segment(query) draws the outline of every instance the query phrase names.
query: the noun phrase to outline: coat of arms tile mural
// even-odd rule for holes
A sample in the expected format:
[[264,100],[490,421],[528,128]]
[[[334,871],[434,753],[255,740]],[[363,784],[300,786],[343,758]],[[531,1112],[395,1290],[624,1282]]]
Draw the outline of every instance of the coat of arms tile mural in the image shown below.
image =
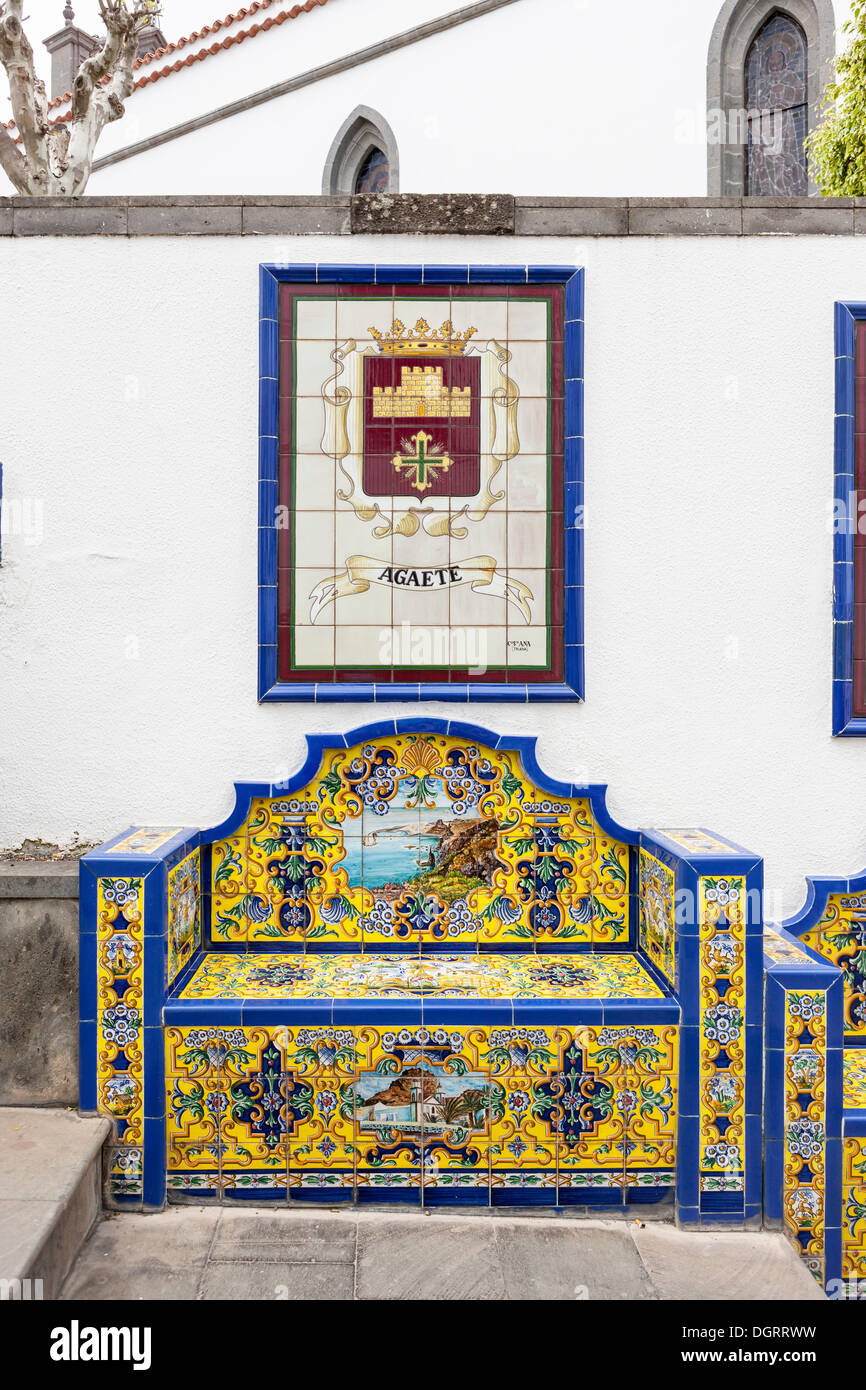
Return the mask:
[[263,267],[262,380],[260,696],[267,699],[399,698],[482,699],[579,699],[582,679],[580,534],[582,342],[581,275],[570,268]]

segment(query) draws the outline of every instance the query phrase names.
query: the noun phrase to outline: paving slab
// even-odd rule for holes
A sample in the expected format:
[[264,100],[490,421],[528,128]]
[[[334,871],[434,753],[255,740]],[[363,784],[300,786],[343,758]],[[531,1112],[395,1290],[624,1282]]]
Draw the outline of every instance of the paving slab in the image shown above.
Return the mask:
[[216,1261],[265,1261],[287,1263],[313,1263],[318,1261],[354,1264],[356,1239],[355,1224],[351,1217],[339,1215],[321,1217],[317,1214],[255,1212],[224,1209],[209,1258]]
[[354,1294],[354,1267],[350,1264],[321,1262],[316,1264],[219,1262],[211,1261],[206,1268],[199,1296],[202,1300],[325,1301],[352,1301]]
[[383,1217],[360,1220],[358,1229],[357,1297],[363,1300],[403,1301],[408,1300],[447,1300],[500,1301],[506,1298],[505,1280],[498,1256],[493,1221],[484,1218],[400,1217]]
[[505,1282],[505,1298],[512,1300],[571,1300],[587,1298],[610,1300],[651,1300],[658,1297],[626,1223],[602,1223],[592,1220],[549,1223],[531,1219],[512,1223],[496,1223],[494,1229],[497,1255]]
[[782,1234],[776,1233],[722,1233],[682,1232],[671,1226],[632,1227],[634,1244],[661,1299],[676,1300],[776,1301],[781,1300],[824,1301],[825,1294]]

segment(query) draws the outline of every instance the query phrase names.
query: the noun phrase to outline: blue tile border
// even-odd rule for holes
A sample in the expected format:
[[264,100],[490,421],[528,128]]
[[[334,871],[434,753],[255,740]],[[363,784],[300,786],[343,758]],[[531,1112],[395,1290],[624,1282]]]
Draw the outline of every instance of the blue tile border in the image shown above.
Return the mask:
[[857,322],[866,320],[866,304],[858,301],[837,301],[835,305],[835,413],[834,470],[832,734],[837,737],[866,737],[866,717],[853,715],[853,646],[854,538],[858,522],[857,498],[855,494],[854,413],[855,354],[855,329]]
[[[500,265],[492,266],[295,263],[259,265],[260,311],[258,570],[259,591],[257,685],[259,702],[334,703],[353,701],[447,701],[453,703],[574,703],[585,699],[585,650],[582,639],[584,594],[583,476],[584,270],[573,266]],[[559,284],[565,286],[564,356],[566,373],[564,417],[564,562],[565,576],[563,621],[565,634],[563,681],[526,683],[368,682],[348,685],[338,682],[294,682],[279,681],[276,638],[278,620],[276,523],[268,525],[266,517],[274,517],[273,486],[278,476],[279,285],[291,283],[463,285],[480,284]]]

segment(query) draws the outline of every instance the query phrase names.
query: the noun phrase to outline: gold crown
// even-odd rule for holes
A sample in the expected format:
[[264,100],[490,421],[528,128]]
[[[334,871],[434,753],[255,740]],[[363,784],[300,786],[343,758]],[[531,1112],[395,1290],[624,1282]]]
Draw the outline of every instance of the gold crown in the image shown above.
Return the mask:
[[446,320],[438,330],[432,329],[423,318],[418,318],[414,329],[409,329],[398,319],[394,319],[391,331],[384,335],[371,325],[369,331],[376,341],[380,352],[390,354],[401,354],[424,353],[442,355],[458,355],[465,352],[470,338],[478,331],[473,327],[468,328],[463,334],[455,333],[452,320]]

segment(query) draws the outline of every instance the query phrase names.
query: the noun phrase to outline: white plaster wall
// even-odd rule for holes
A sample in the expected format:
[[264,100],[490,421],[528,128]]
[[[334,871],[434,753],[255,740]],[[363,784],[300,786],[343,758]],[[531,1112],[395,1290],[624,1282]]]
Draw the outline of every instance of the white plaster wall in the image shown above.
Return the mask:
[[[804,873],[853,873],[866,863],[866,742],[831,739],[831,540],[828,524],[833,468],[833,301],[866,294],[862,247],[846,238],[523,240],[516,244],[458,238],[396,239],[13,240],[0,254],[0,458],[4,459],[6,532],[0,580],[0,846],[17,846],[24,837],[99,839],[131,822],[216,824],[232,805],[232,779],[282,777],[301,762],[306,730],[346,730],[375,717],[417,713],[419,706],[260,706],[256,702],[257,266],[265,260],[510,261],[587,267],[587,703],[581,706],[426,705],[420,710],[538,736],[540,761],[555,777],[609,781],[611,810],[626,826],[705,824],[766,855],[768,885],[782,894],[775,910],[790,912],[802,901]],[[113,333],[111,318],[129,304],[125,328]]]
[[[260,194],[319,193],[330,144],[346,117],[361,103],[380,111],[395,132],[400,154],[400,189],[413,192],[504,192],[577,196],[700,196],[706,192],[706,64],[710,38],[721,0],[570,0],[519,0],[501,10],[95,173],[88,188],[91,194],[252,193]],[[123,120],[106,129],[98,150],[101,156],[460,7],[459,0],[330,0],[330,4],[133,93]],[[171,39],[213,18],[206,3],[169,7],[165,31]],[[169,63],[215,41],[212,36],[169,57]],[[840,25],[850,10],[849,0],[834,0]],[[214,36],[219,40],[252,22],[246,20]]]

